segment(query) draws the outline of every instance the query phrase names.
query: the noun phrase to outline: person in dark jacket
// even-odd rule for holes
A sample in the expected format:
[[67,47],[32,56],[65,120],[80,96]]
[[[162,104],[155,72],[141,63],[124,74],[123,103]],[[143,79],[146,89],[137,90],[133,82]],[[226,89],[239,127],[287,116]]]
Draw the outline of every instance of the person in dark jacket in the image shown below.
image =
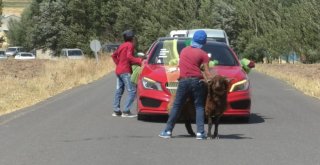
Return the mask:
[[165,138],[171,138],[173,129],[180,113],[181,108],[186,101],[189,95],[193,98],[196,111],[196,120],[197,130],[196,139],[205,140],[206,136],[204,128],[204,120],[205,112],[204,108],[205,102],[205,91],[206,89],[202,80],[204,78],[200,68],[201,65],[204,65],[204,74],[207,79],[213,77],[209,71],[209,58],[207,53],[200,48],[206,43],[207,37],[206,33],[202,30],[197,30],[194,35],[190,46],[183,48],[180,54],[179,60],[179,64],[180,74],[178,87],[176,92],[176,96],[171,110],[169,116],[166,127],[159,135],[160,137]]
[[[113,116],[132,117],[136,117],[136,115],[132,114],[130,110],[131,108],[136,95],[136,85],[131,82],[132,66],[133,64],[141,66],[142,60],[144,59],[134,57],[134,48],[135,50],[134,41],[134,34],[132,30],[127,30],[122,33],[124,38],[125,42],[120,45],[116,51],[112,54],[112,58],[116,66],[115,72],[117,77],[117,83],[115,95],[113,105]],[[123,111],[121,111],[120,106],[121,99],[125,89],[126,87],[128,94],[124,107],[125,106]]]

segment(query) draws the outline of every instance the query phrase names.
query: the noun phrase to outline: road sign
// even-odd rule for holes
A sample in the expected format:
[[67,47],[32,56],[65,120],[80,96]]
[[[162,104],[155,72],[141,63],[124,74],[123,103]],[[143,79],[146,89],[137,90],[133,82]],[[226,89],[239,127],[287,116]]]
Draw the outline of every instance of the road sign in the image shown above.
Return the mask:
[[98,57],[97,53],[101,48],[101,46],[100,41],[96,40],[92,40],[90,43],[90,47],[93,52],[94,50],[95,59],[96,57],[96,61],[98,64]]
[[92,51],[97,52],[101,49],[101,45],[99,41],[97,40],[92,40],[90,43],[90,47]]

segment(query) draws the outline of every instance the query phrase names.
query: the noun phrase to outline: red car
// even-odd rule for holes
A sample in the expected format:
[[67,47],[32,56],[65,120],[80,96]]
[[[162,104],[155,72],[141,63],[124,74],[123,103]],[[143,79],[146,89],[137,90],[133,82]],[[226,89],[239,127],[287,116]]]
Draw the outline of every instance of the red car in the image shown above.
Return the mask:
[[[190,44],[191,40],[190,38],[161,38],[154,42],[147,53],[147,58],[144,62],[141,73],[138,79],[137,90],[137,99],[138,119],[140,120],[149,115],[168,115],[167,107],[171,94],[176,92],[179,74],[179,69],[177,66],[179,58],[179,54],[182,49]],[[208,53],[208,55],[212,60],[209,64],[210,70],[215,72],[230,79],[230,88],[227,99],[228,103],[228,107],[224,115],[229,116],[241,117],[244,121],[248,121],[250,116],[251,99],[250,88],[250,83],[247,74],[243,69],[237,56],[230,47],[223,43],[213,41],[209,39],[202,49]]]

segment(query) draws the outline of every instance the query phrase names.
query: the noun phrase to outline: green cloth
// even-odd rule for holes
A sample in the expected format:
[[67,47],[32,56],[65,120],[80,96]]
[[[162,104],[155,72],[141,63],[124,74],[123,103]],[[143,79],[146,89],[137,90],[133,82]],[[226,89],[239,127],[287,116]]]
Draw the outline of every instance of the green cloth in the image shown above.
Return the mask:
[[220,63],[216,60],[211,61],[209,63],[209,67],[212,67],[218,65]]
[[138,82],[138,78],[141,73],[141,71],[142,71],[140,66],[136,65],[132,65],[132,69],[131,82],[133,82],[135,84],[139,83]]
[[244,58],[240,60],[240,62],[244,71],[248,74],[251,70],[252,69],[247,66],[249,65],[251,61],[245,58]]
[[[209,61],[208,65],[210,66],[208,67],[213,67],[219,64],[220,63],[216,60],[212,60],[214,61]],[[204,66],[205,65],[201,64],[200,69],[202,71],[204,71]]]
[[192,46],[191,45],[192,40],[190,39],[189,39],[184,42],[186,47],[188,46]]

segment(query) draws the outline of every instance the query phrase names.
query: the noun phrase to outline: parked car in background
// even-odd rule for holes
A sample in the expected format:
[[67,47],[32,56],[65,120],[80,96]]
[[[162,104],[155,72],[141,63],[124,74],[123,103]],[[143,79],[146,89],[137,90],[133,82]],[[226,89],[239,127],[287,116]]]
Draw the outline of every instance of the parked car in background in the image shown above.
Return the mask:
[[170,33],[170,37],[186,37],[187,35],[188,30],[172,30]]
[[14,58],[20,60],[29,60],[36,59],[35,55],[29,52],[20,52],[16,54]]
[[60,57],[64,57],[70,59],[83,59],[84,57],[83,51],[81,49],[75,48],[65,48],[61,50],[61,52]]
[[8,47],[5,54],[6,54],[7,57],[14,57],[17,53],[25,51],[24,50],[24,48],[19,46],[14,46],[16,47]]
[[1,50],[0,51],[0,60],[7,59],[7,57],[5,53],[5,51]]
[[107,43],[109,44],[104,44],[102,47],[102,51],[106,53],[112,53],[121,45],[118,43]]
[[[167,108],[170,97],[176,92],[178,83],[179,73],[178,63],[179,59],[179,54],[184,47],[189,46],[191,42],[191,38],[182,38],[160,38],[153,44],[147,53],[147,60],[143,63],[137,83],[137,103],[138,119],[143,119],[143,117],[150,115],[167,115],[168,113]],[[228,78],[230,81],[230,86],[227,98],[228,107],[224,115],[238,117],[248,122],[250,115],[251,103],[250,82],[246,72],[243,69],[237,56],[231,48],[226,44],[208,38],[207,43],[201,48],[207,53],[211,60],[209,64],[211,71]]]
[[223,42],[229,45],[229,40],[227,35],[225,31],[221,29],[208,29],[204,28],[206,29],[198,29],[180,30],[172,30],[170,33],[170,37],[185,37],[192,38],[194,34],[197,30],[203,30],[207,33],[207,37],[218,42]]

